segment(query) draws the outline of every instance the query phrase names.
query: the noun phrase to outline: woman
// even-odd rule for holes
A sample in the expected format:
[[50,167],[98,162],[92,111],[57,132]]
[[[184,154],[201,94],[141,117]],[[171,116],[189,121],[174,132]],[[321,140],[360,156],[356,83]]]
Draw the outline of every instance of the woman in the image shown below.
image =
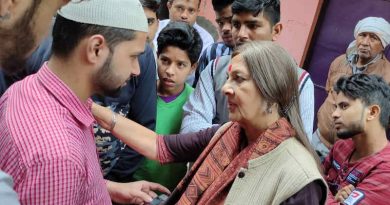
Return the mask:
[[324,204],[326,196],[326,184],[321,175],[312,151],[303,130],[298,108],[298,82],[295,63],[288,53],[279,46],[271,42],[250,42],[237,49],[233,54],[231,65],[228,70],[228,79],[222,90],[228,97],[229,117],[231,121],[218,128],[212,128],[193,134],[178,136],[159,136],[135,123],[120,117],[117,122],[115,115],[105,108],[94,106],[93,111],[99,123],[111,129],[114,135],[147,157],[165,162],[195,158],[197,159],[190,171],[180,183],[165,204],[294,204]]

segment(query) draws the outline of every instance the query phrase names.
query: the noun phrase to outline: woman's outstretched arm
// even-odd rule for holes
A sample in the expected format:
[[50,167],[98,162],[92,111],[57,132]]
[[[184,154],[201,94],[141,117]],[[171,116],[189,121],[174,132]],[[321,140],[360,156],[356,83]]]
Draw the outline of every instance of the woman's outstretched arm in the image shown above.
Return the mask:
[[98,123],[104,128],[111,131],[113,135],[119,139],[127,145],[146,157],[153,160],[156,160],[163,164],[174,162],[182,162],[195,161],[207,145],[219,128],[221,126],[217,125],[194,133],[176,134],[164,136],[159,136],[154,132],[144,127],[133,121],[119,115],[115,114],[109,109],[93,103],[92,107],[92,111]]
[[92,112],[95,118],[100,125],[104,128],[110,131],[113,135],[119,139],[124,143],[146,157],[150,159],[157,160],[157,136],[158,136],[155,132],[150,130],[135,122],[117,114],[113,118],[114,114],[110,109],[93,103],[92,108]]

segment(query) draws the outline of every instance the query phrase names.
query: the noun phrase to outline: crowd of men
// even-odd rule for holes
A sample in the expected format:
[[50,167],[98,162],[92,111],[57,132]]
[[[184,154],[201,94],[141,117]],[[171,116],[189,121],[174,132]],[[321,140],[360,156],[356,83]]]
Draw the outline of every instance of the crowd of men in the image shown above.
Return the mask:
[[[157,183],[146,181],[154,178],[140,178],[140,170],[146,162],[144,157],[116,138],[111,132],[96,124],[90,108],[93,102],[104,106],[152,130],[157,130],[164,119],[156,117],[159,112],[158,96],[168,103],[177,98],[184,88],[184,82],[173,82],[167,77],[176,75],[186,79],[191,86],[178,114],[179,122],[172,134],[196,132],[228,122],[227,97],[222,92],[234,48],[251,41],[276,41],[285,28],[280,21],[280,0],[212,0],[221,41],[215,42],[209,33],[196,22],[202,0],[168,0],[169,20],[158,20],[159,0],[82,0],[78,2],[58,0],[32,0],[12,1],[0,1],[0,204],[138,204],[149,203],[160,193],[168,194],[172,191]],[[314,85],[308,72],[297,66],[300,113],[307,137],[322,159],[323,175],[329,189],[326,204],[386,204],[386,198],[390,193],[390,146],[386,136],[390,114],[390,63],[383,52],[390,42],[390,23],[381,17],[366,17],[358,22],[354,31],[355,40],[346,48],[346,53],[338,57],[331,63],[326,84],[327,97],[317,113],[318,124],[314,133]],[[193,73],[182,74],[178,71],[159,71],[173,59],[162,54],[166,48],[159,36],[170,35],[167,31],[177,21],[190,25],[192,29],[182,31],[192,38],[201,37],[195,44],[200,47],[187,53],[188,64],[183,60],[178,63]],[[180,86],[179,92],[172,92],[165,96],[161,81],[167,85]],[[180,43],[170,42],[167,47],[181,47]],[[187,34],[193,31],[198,34]]]

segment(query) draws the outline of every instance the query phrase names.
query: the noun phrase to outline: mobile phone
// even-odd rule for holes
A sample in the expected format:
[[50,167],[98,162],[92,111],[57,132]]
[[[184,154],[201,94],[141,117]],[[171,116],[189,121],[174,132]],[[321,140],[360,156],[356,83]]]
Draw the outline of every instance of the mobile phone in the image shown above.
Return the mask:
[[164,194],[163,194],[159,195],[160,196],[154,198],[152,202],[151,201],[150,205],[159,205],[161,204],[168,199],[168,196]]

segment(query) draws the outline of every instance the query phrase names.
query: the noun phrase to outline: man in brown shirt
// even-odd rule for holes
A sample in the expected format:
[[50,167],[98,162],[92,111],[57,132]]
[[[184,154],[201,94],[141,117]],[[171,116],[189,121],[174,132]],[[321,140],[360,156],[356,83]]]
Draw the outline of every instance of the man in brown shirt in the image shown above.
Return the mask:
[[384,55],[384,50],[390,41],[390,24],[382,18],[374,17],[368,17],[359,21],[356,26],[354,32],[355,41],[350,44],[345,54],[338,57],[331,63],[326,84],[327,97],[317,113],[318,122],[317,129],[313,135],[313,141],[312,143],[316,150],[320,152],[323,157],[327,155],[330,149],[337,139],[331,114],[334,110],[334,98],[333,85],[341,76],[348,76],[356,73],[375,74],[383,77],[386,82],[390,82],[390,63]]

